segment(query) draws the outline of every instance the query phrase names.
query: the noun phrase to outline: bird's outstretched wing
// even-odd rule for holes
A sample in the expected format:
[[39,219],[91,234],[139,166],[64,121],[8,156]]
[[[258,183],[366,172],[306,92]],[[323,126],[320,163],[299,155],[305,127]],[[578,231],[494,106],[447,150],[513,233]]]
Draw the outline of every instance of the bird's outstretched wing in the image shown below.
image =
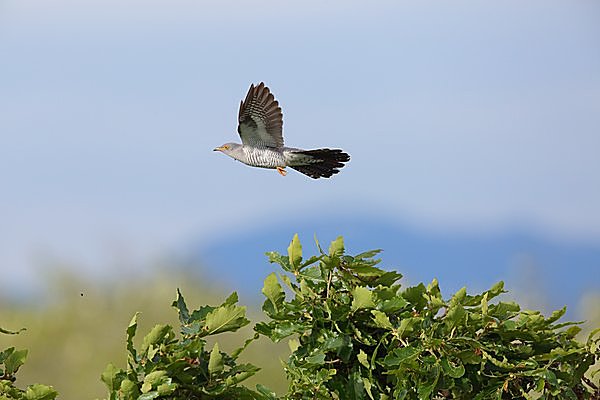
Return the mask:
[[283,118],[282,112],[278,102],[268,88],[262,82],[256,86],[251,85],[245,99],[241,102],[238,117],[238,132],[244,145],[248,145],[258,147],[268,147],[277,148],[282,147],[284,143],[282,134]]

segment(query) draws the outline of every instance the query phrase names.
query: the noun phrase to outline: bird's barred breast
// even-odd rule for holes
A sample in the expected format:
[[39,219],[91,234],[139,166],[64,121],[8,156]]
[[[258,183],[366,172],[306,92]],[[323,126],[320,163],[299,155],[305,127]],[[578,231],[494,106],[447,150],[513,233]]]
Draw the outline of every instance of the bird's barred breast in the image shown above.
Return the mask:
[[244,146],[244,152],[246,156],[246,161],[245,163],[251,166],[267,168],[286,167],[285,159],[282,153],[278,151],[268,148],[262,148],[250,147]]

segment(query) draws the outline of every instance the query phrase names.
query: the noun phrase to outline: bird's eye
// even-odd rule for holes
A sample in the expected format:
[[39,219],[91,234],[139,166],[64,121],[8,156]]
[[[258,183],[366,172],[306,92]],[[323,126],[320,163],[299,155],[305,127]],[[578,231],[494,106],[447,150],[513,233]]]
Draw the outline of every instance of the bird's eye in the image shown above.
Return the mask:
[[225,150],[229,150],[230,146],[226,145],[224,146],[223,146]]

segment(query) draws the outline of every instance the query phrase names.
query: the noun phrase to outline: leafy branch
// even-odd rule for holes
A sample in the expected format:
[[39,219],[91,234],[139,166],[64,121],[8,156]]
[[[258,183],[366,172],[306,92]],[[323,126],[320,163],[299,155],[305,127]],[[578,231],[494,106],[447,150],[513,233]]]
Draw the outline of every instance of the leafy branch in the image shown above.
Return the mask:
[[266,388],[259,385],[256,392],[239,384],[256,373],[260,369],[252,364],[238,364],[237,359],[242,352],[258,335],[247,340],[244,345],[230,354],[222,352],[216,342],[211,350],[206,348],[206,337],[225,332],[234,332],[250,322],[245,316],[245,307],[237,305],[238,299],[237,294],[233,293],[219,306],[204,306],[190,312],[180,290],[172,306],[178,310],[180,325],[180,334],[178,338],[171,325],[158,324],[143,339],[140,348],[136,349],[133,342],[137,330],[138,314],[134,315],[127,330],[128,369],[124,370],[109,364],[102,375],[102,380],[108,388],[110,400],[146,400],[158,398],[181,399],[253,399],[266,400],[275,398],[274,394]]
[[[21,366],[25,363],[28,353],[28,349],[17,350],[12,346],[0,352],[0,400],[54,400],[58,394],[51,386],[36,384],[30,385],[24,390],[15,387],[16,375]],[[16,335],[25,330],[24,328],[17,331],[10,331],[0,327],[0,334]]]

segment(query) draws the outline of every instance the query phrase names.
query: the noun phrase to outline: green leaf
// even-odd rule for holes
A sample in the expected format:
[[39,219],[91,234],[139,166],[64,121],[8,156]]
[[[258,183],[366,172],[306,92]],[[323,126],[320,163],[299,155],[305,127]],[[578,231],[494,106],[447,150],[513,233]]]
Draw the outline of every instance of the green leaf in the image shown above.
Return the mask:
[[493,316],[501,320],[503,320],[511,318],[515,315],[520,311],[520,307],[517,303],[511,302],[498,302],[497,304],[489,305],[488,308],[489,315]]
[[278,313],[282,305],[285,298],[285,294],[281,286],[278,281],[277,277],[275,273],[271,273],[265,278],[263,287],[262,292],[271,304],[273,313]]
[[448,375],[453,378],[460,378],[465,374],[465,369],[462,363],[458,360],[451,362],[448,357],[444,357],[441,361],[442,370]]
[[381,311],[387,314],[394,314],[399,311],[403,309],[407,306],[407,302],[404,298],[399,296],[396,296],[388,300],[383,301],[378,307]]
[[324,335],[325,337],[320,348],[321,350],[326,352],[330,351],[334,351],[338,354],[346,347],[347,347],[349,343],[349,339],[345,335],[341,335],[336,332],[329,332]]
[[222,305],[233,305],[237,303],[239,299],[238,296],[237,292],[234,291],[223,303]]
[[[323,272],[324,272],[320,267],[315,265],[305,269],[301,271],[298,276],[305,279],[301,279],[306,286],[310,282],[315,287],[319,282],[324,283],[328,280],[327,279]],[[324,255],[324,260],[326,257]]]
[[322,256],[311,256],[311,257],[300,264],[299,268],[301,269],[311,265],[319,261],[324,257]]
[[367,265],[363,265],[349,264],[348,268],[352,270],[359,279],[364,282],[369,284],[369,286],[375,286],[380,284],[384,286],[389,286],[398,279],[400,279],[401,275],[393,272],[387,272],[379,268],[373,266]]
[[414,331],[416,326],[421,322],[421,318],[420,318],[414,317],[416,318],[405,318],[400,321],[400,325],[398,328],[398,332],[400,336],[405,337],[410,333]]
[[466,315],[466,312],[463,306],[459,303],[450,307],[447,312],[444,318],[445,323],[451,328],[462,324],[464,319]]
[[583,329],[578,326],[573,326],[565,330],[565,334],[567,337],[572,339],[582,331],[582,330]]
[[487,316],[488,312],[488,308],[487,293],[486,293],[482,296],[481,303],[481,310],[483,315],[486,316]]
[[295,339],[289,339],[288,343],[288,347],[289,347],[291,353],[295,352],[300,346],[300,344],[299,340]]
[[415,360],[419,355],[421,351],[417,348],[410,346],[407,347],[397,348],[392,351],[385,356],[383,363],[387,366],[400,366],[401,364]]
[[257,383],[256,388],[258,392],[258,393],[262,395],[264,397],[260,397],[259,399],[264,400],[277,400],[277,394],[263,385]]
[[137,354],[133,342],[133,340],[136,334],[137,326],[137,322],[139,313],[135,313],[133,317],[130,322],[126,331],[127,337],[127,349],[129,353],[128,358],[128,363],[133,362],[137,356]]
[[375,256],[383,251],[382,249],[375,249],[373,250],[367,251],[354,256],[355,259],[364,259],[371,258]]
[[1,326],[0,329],[0,333],[4,334],[15,335],[20,333],[21,332],[26,330],[26,328],[22,328],[17,331],[12,331],[4,329]]
[[144,382],[141,387],[141,392],[148,396],[154,393],[155,394],[157,394],[153,397],[148,397],[150,398],[154,398],[158,396],[158,395],[157,391],[152,391],[152,386],[150,383],[146,382]]
[[285,274],[282,274],[278,276],[281,280],[289,289],[297,294],[298,292],[298,286],[293,283],[289,276]]
[[441,291],[439,287],[439,282],[437,278],[434,278],[431,282],[431,283],[427,285],[426,291],[430,296],[438,298],[442,298],[441,293]]
[[176,300],[172,303],[172,306],[176,308],[178,310],[179,318],[181,324],[187,324],[189,321],[190,317],[188,309],[182,294],[181,293],[179,288],[177,288],[177,296]]
[[500,281],[495,284],[487,291],[488,295],[488,299],[491,299],[503,293],[505,293],[504,288],[504,281]]
[[168,396],[172,394],[178,388],[178,384],[169,382],[167,382],[161,384],[157,387],[157,391],[159,395],[160,396]]
[[255,333],[254,336],[248,339],[244,342],[244,345],[235,350],[231,353],[231,357],[234,359],[238,359],[237,358],[252,342],[256,340],[260,337],[258,333]]
[[56,398],[58,394],[52,387],[40,384],[34,384],[27,387],[24,395],[24,399],[29,400],[52,400]]
[[[204,305],[193,311],[190,315],[189,320],[187,325],[182,325],[182,329],[188,328],[191,332],[192,331],[198,332],[197,327],[203,326],[207,315],[218,307]],[[230,299],[228,298],[225,303]]]
[[508,370],[514,369],[515,365],[509,362],[507,358],[503,356],[502,359],[497,358],[488,352],[484,350],[481,350],[483,358],[491,362],[494,366]]
[[389,330],[393,329],[393,327],[387,315],[384,313],[380,311],[376,310],[372,310],[371,313],[373,314],[374,318],[375,325],[380,328],[388,329]]
[[292,335],[296,333],[302,333],[306,332],[310,328],[299,322],[287,321],[279,322],[270,324],[264,323],[258,323],[254,326],[255,331],[270,338],[272,341],[277,342]]
[[450,301],[450,305],[451,307],[455,305],[462,305],[467,296],[467,294],[466,287],[463,287],[457,291],[453,296]]
[[363,382],[363,380],[358,371],[353,371],[348,378],[348,383],[346,387],[346,393],[341,396],[341,397],[349,399],[357,400],[361,400],[365,398],[365,392]]
[[152,391],[143,394],[138,397],[137,400],[152,400],[159,397],[160,396],[158,392],[156,391]]
[[21,350],[16,350],[11,353],[4,361],[5,369],[5,374],[10,376],[17,372],[17,371],[24,363],[27,357],[28,351],[26,348]]
[[325,354],[319,352],[317,353],[305,358],[306,363],[314,365],[320,365],[324,364],[325,360]]
[[233,386],[249,378],[261,369],[250,364],[244,364],[236,367],[234,376],[230,376],[225,379],[225,384],[228,386]]
[[219,350],[218,342],[217,344],[216,342],[210,354],[208,366],[209,375],[213,375],[222,371],[223,371],[224,367],[223,358]]
[[222,306],[215,309],[206,316],[206,323],[204,329],[204,336],[230,331],[235,331],[251,322],[245,318],[246,307],[234,305],[228,305],[226,306]]
[[373,286],[378,285],[389,287],[402,278],[402,274],[398,273],[394,271],[387,271],[378,277],[372,284]]
[[101,379],[107,387],[109,391],[113,391],[118,390],[119,386],[121,385],[121,381],[123,378],[124,373],[122,369],[118,368],[113,364],[109,363],[101,375]]
[[124,379],[120,385],[119,391],[123,396],[124,400],[136,400],[140,395],[140,391],[136,383],[128,379]]
[[463,362],[461,363],[472,364],[477,364],[481,363],[482,359],[482,357],[474,350],[468,349],[470,350],[465,350],[458,353],[456,353],[456,356]]
[[143,353],[147,352],[151,347],[155,347],[160,344],[165,343],[172,339],[174,335],[172,331],[172,327],[169,325],[158,324],[153,327],[153,329],[144,337],[141,348]]
[[368,395],[371,400],[375,400],[374,399],[372,392],[372,385],[370,381],[366,379],[364,379],[362,380],[364,387],[364,388]]
[[289,261],[289,257],[285,257],[280,254],[276,252],[266,252],[268,253],[264,253],[268,256],[270,264],[271,263],[276,263],[280,265],[284,270],[289,272],[293,272],[293,270],[290,265]]
[[487,296],[488,305],[490,300],[494,298],[503,293],[507,293],[504,290],[504,284],[501,280],[500,282],[496,283],[492,288],[480,294],[472,296],[467,294],[461,301],[462,306],[475,306],[480,305],[482,300],[483,296]]
[[562,309],[554,311],[550,317],[546,319],[545,323],[552,323],[558,320],[566,313],[567,309],[566,305],[565,307],[562,308]]
[[424,381],[418,383],[417,390],[418,396],[420,400],[427,400],[431,398],[431,395],[435,388],[437,384],[440,374],[440,369],[436,364],[432,368],[430,373],[426,376]]
[[374,308],[375,306],[372,293],[367,287],[356,286],[352,292],[352,296],[353,298],[351,306],[351,310],[354,312],[360,309]]
[[402,297],[414,306],[417,311],[422,310],[427,304],[427,298],[425,297],[426,293],[426,288],[422,282],[419,285],[412,287],[407,288],[402,294]]
[[295,270],[298,270],[302,260],[302,247],[297,234],[295,234],[288,248],[288,252],[289,262],[290,266]]
[[14,347],[10,347],[1,352],[0,350],[0,364],[4,363],[4,361],[8,356],[13,353],[15,349]]
[[342,236],[339,236],[338,238],[331,242],[329,249],[329,256],[332,257],[341,257],[343,254],[345,249],[344,248],[344,241]]
[[361,349],[360,348],[358,355],[357,353],[357,358],[360,363],[360,364],[369,369],[370,369],[370,365],[369,363],[367,354]]
[[[141,388],[141,392],[153,397],[153,393],[160,393],[156,390],[152,390],[159,388],[162,384],[171,384],[171,379],[168,375],[167,371],[162,370],[158,370],[150,373],[145,376],[144,381]],[[155,398],[151,397],[149,398]]]
[[155,387],[163,383],[169,379],[167,371],[163,370],[156,370],[146,375],[144,379],[144,383],[148,383],[151,387]]
[[321,247],[316,234],[315,232],[314,236],[314,240],[318,250],[321,255],[325,255],[325,253]]

